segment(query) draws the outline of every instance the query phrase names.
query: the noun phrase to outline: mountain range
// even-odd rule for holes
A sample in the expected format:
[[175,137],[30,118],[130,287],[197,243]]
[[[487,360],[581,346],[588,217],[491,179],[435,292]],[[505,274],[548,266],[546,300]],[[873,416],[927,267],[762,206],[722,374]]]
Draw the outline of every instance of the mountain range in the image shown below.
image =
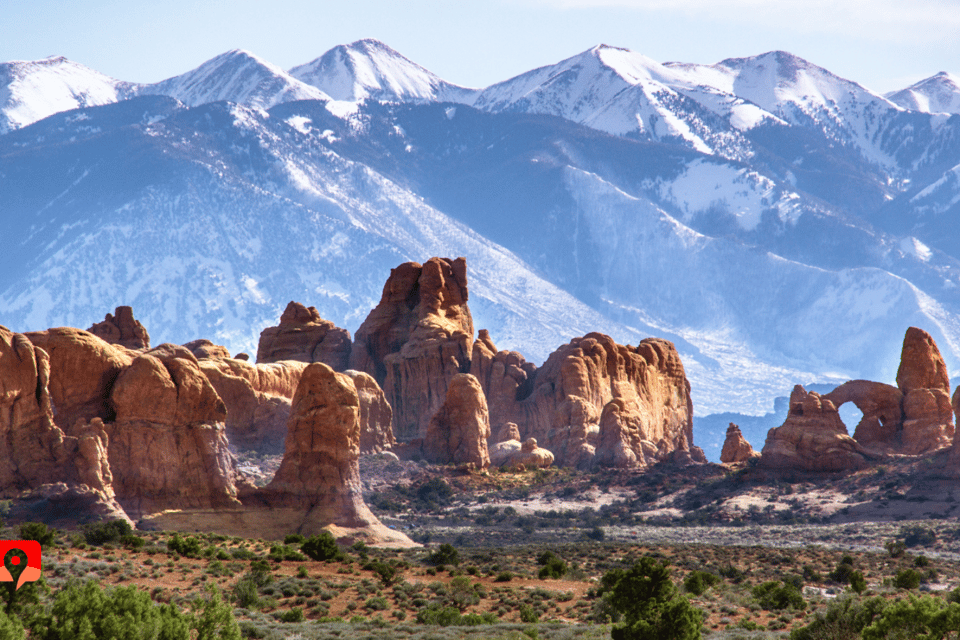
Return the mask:
[[[467,256],[475,325],[489,330],[498,347],[518,350],[537,363],[568,339],[597,329],[633,345],[649,334],[672,339],[684,359],[698,417],[727,412],[763,415],[797,383],[837,383],[853,377],[893,382],[905,329],[917,325],[933,335],[953,371],[960,361],[960,90],[956,78],[944,72],[885,97],[784,51],[711,64],[658,63],[635,52],[604,45],[485,88],[464,88],[444,80],[379,42],[364,40],[335,48],[287,72],[246,51],[229,51],[179,76],[146,86],[116,80],[63,58],[0,64],[0,314],[0,323],[20,332],[61,325],[88,327],[117,305],[130,304],[155,339],[180,343],[206,336],[237,351],[255,352],[257,337],[292,299],[317,307],[322,316],[354,331],[376,302],[391,267],[436,256]],[[725,427],[705,419],[694,440],[716,460]],[[761,447],[765,433],[743,429],[749,440]]]

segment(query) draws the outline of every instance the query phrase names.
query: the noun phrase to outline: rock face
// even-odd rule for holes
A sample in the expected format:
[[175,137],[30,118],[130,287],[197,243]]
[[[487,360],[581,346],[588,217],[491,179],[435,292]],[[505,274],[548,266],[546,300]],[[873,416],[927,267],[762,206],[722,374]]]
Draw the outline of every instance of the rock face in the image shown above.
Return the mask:
[[31,343],[42,349],[49,355],[50,365],[49,392],[55,408],[54,421],[68,435],[73,435],[73,427],[79,420],[85,423],[97,417],[106,422],[114,419],[115,411],[109,400],[111,389],[121,371],[133,361],[134,353],[120,346],[110,344],[88,332],[72,328],[57,328],[39,332],[32,332],[25,334]]
[[242,450],[252,449],[268,453],[283,453],[286,434],[286,425],[290,412],[291,402],[301,375],[306,363],[294,361],[254,365],[245,361],[227,358],[199,359],[199,367],[209,380],[227,408],[226,423],[227,436],[231,444]]
[[349,368],[372,375],[383,389],[392,408],[395,438],[403,442],[424,437],[431,419],[443,405],[450,381],[456,374],[469,372],[473,337],[473,322],[467,305],[468,293],[465,259],[432,258],[424,264],[410,262],[393,269],[384,287],[380,302],[356,332]]
[[897,388],[883,383],[860,380],[854,380],[844,383],[823,397],[828,400],[838,409],[847,402],[852,402],[864,414],[854,431],[854,439],[866,448],[880,452],[896,452],[900,450],[900,442],[903,423],[902,409],[903,393]]
[[903,424],[901,440],[901,453],[920,454],[950,445],[953,440],[954,430],[953,415],[950,402],[950,388],[947,368],[937,346],[929,334],[918,328],[912,327],[907,330],[904,340],[901,362],[897,375],[897,384],[903,395]]
[[116,412],[116,421],[105,424],[109,437],[109,456],[117,498],[126,511],[134,517],[171,508],[202,508],[238,506],[235,463],[228,449],[225,430],[226,408],[190,351],[177,345],[163,344],[139,356],[118,377],[111,391],[110,400]]
[[268,327],[261,332],[256,359],[257,363],[269,363],[287,360],[294,360],[307,363],[322,362],[339,371],[346,369],[350,360],[351,341],[349,332],[321,318],[315,307],[306,307],[299,303],[291,301],[281,316],[279,325],[275,327]]
[[[66,492],[75,495],[83,494],[88,511],[81,514],[92,519],[101,511],[112,514],[122,511],[114,499],[111,474],[107,457],[107,436],[101,424],[78,425],[76,436],[66,436],[54,422],[51,398],[48,388],[50,376],[49,360],[44,350],[35,346],[24,336],[0,327],[0,462],[0,496],[13,497],[25,490],[40,491],[39,496]],[[61,502],[64,511],[58,513],[60,518],[71,518],[75,524],[81,513]],[[43,490],[51,483],[55,484],[63,491]]]
[[491,464],[486,441],[490,436],[489,416],[485,396],[477,379],[472,374],[457,374],[450,381],[444,403],[431,420],[423,444],[424,459],[441,464],[472,464],[477,469],[485,469]]
[[619,345],[607,335],[593,333],[576,338],[553,353],[540,369],[533,369],[507,352],[500,352],[490,358],[492,343],[484,345],[480,355],[474,359],[499,405],[498,414],[518,425],[522,438],[533,437],[555,455],[558,465],[586,468],[594,466],[637,467],[668,457],[678,450],[691,452],[695,460],[705,461],[702,451],[692,445],[692,403],[689,386],[681,361],[672,343],[658,339],[646,339],[636,347]]
[[760,457],[760,454],[754,450],[750,444],[744,437],[738,425],[730,423],[726,434],[726,438],[722,449],[720,458],[722,463],[740,463],[747,462],[752,459]]
[[147,331],[140,322],[135,319],[131,307],[127,306],[118,306],[115,310],[115,315],[107,314],[104,320],[91,326],[87,331],[112,344],[117,344],[135,350],[148,349],[150,345],[150,338]]
[[309,535],[331,524],[346,528],[362,528],[382,525],[366,506],[362,498],[359,471],[360,437],[359,400],[354,383],[346,376],[321,363],[312,363],[303,370],[293,401],[283,460],[272,482],[260,492],[261,499],[266,500],[270,507],[289,507],[306,512],[299,532]]
[[344,372],[353,382],[358,395],[359,403],[360,438],[360,454],[378,453],[391,449],[396,443],[392,426],[392,409],[383,391],[370,374],[353,370],[348,370]]
[[850,437],[833,403],[814,392],[808,392],[798,384],[791,394],[788,417],[782,426],[770,430],[762,451],[760,465],[768,469],[816,472],[836,472],[863,469],[873,457],[857,441]]
[[208,339],[198,339],[182,345],[193,353],[198,360],[207,359],[216,359],[231,358],[230,353],[225,346],[217,345]]

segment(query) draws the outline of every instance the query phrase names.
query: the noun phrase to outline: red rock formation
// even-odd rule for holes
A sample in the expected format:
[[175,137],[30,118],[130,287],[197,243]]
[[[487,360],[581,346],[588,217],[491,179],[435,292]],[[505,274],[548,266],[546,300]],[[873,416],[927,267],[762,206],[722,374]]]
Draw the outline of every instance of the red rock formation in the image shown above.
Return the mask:
[[119,373],[131,363],[135,354],[122,346],[112,345],[85,331],[72,328],[55,328],[40,332],[24,333],[33,344],[42,349],[49,355],[50,363],[49,391],[55,408],[54,421],[67,435],[73,435],[73,425],[79,421],[88,422],[94,418],[100,418],[105,421],[113,420],[114,410],[109,401],[110,391]]
[[128,513],[136,517],[166,509],[182,509],[238,506],[235,463],[228,449],[225,431],[226,408],[190,351],[177,345],[164,344],[139,356],[118,377],[111,392],[110,400],[116,411],[116,422],[104,424],[109,436],[109,457],[114,479],[113,484],[118,499]]
[[424,459],[441,464],[472,464],[477,469],[485,469],[491,464],[486,441],[490,436],[489,417],[485,397],[477,379],[472,374],[457,374],[450,381],[444,403],[431,420],[423,444]]
[[306,363],[294,361],[254,365],[244,361],[226,358],[216,359],[203,359],[199,361],[200,368],[210,381],[227,408],[226,427],[227,436],[231,444],[241,449],[252,449],[268,453],[282,453],[292,398]]
[[392,270],[383,290],[381,301],[356,332],[349,368],[371,374],[382,387],[393,410],[394,434],[399,441],[407,441],[424,437],[431,418],[444,402],[449,382],[455,375],[469,370],[473,337],[473,323],[467,304],[468,295],[465,259],[430,258],[425,264],[405,263]]
[[150,345],[150,338],[147,331],[140,322],[135,319],[131,307],[127,306],[118,306],[115,310],[115,316],[108,313],[103,321],[90,327],[87,331],[112,344],[117,344],[133,350],[148,349]]
[[359,400],[360,442],[360,454],[379,453],[385,451],[393,447],[396,443],[392,427],[392,409],[383,392],[372,376],[366,373],[353,370],[348,370],[344,372],[354,383]]
[[62,430],[55,425],[48,386],[50,369],[47,354],[23,336],[0,326],[0,495],[13,498],[26,489],[36,492],[28,500],[41,501],[53,490],[43,489],[53,482],[72,494],[82,493],[91,512],[87,514],[66,510],[59,515],[76,524],[82,515],[94,518],[101,511],[115,515],[123,512],[113,498],[110,469],[106,454],[107,437],[100,424],[78,426],[78,437],[65,436]]
[[[553,352],[541,369],[534,370],[517,363],[499,379],[494,375],[486,379],[507,392],[493,394],[501,399],[502,415],[519,425],[522,437],[534,437],[556,456],[557,465],[591,467],[595,465],[628,467],[639,466],[668,457],[676,450],[690,451],[696,461],[706,461],[701,451],[692,445],[692,402],[688,383],[678,353],[669,341],[648,338],[635,347],[619,345],[603,334],[593,333],[577,338]],[[527,377],[511,400],[509,391],[517,381],[521,370]]]
[[897,376],[897,384],[903,394],[903,425],[899,452],[907,454],[921,454],[945,447],[952,443],[954,432],[953,414],[951,409],[949,378],[945,363],[932,337],[921,329],[909,327],[905,335],[900,365]]
[[729,423],[724,444],[722,449],[720,458],[722,463],[740,463],[747,462],[752,459],[760,457],[760,453],[756,452],[744,437],[738,425],[733,423]]
[[523,387],[531,381],[536,372],[536,366],[526,361],[522,355],[514,351],[498,350],[489,335],[487,329],[481,329],[473,346],[470,371],[480,382],[487,398],[491,428],[501,429],[512,420],[516,419],[516,403]]
[[871,450],[881,452],[895,452],[899,450],[903,418],[901,405],[903,400],[903,393],[895,387],[881,383],[862,380],[853,380],[844,383],[823,397],[828,400],[838,409],[847,402],[852,402],[864,414],[855,429],[853,437],[857,442]]
[[298,530],[307,535],[330,525],[352,529],[384,526],[369,510],[362,499],[359,471],[360,438],[359,401],[355,386],[350,378],[321,363],[312,363],[304,369],[294,397],[283,460],[272,482],[259,493],[271,508],[286,507],[303,511],[303,523]]
[[782,426],[770,430],[761,454],[760,466],[781,471],[838,472],[863,469],[873,457],[863,447],[847,434],[846,429],[833,403],[814,392],[809,393],[801,386],[797,385],[791,395],[788,417]]
[[536,438],[529,438],[522,443],[515,439],[500,441],[490,450],[491,465],[496,467],[521,469],[544,468],[551,466],[554,461],[554,455],[549,451],[538,446]]
[[217,345],[208,339],[198,339],[182,345],[193,353],[198,360],[207,359],[216,359],[231,358],[230,352],[225,346]]
[[315,307],[306,307],[299,303],[291,301],[281,316],[279,325],[275,327],[268,327],[261,332],[257,355],[256,363],[270,363],[285,360],[294,360],[307,363],[322,362],[339,371],[347,369],[350,357],[351,343],[349,332],[320,317]]

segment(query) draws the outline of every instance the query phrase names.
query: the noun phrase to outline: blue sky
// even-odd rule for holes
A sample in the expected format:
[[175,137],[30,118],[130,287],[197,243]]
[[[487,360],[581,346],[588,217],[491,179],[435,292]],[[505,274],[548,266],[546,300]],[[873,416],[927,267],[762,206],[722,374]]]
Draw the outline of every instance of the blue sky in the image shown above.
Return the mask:
[[377,38],[450,82],[470,86],[485,86],[539,66],[551,64],[601,43],[628,48],[660,61],[713,63],[725,58],[753,55],[776,49],[787,50],[880,93],[896,89],[943,70],[960,75],[960,0],[515,0],[509,3],[498,0],[408,0],[404,2],[277,0],[263,2],[252,0],[91,0],[68,2],[61,0],[0,0],[0,61],[34,59],[60,54],[116,78],[137,82],[154,82],[189,70],[218,54],[234,48],[246,49],[285,69],[314,59],[333,46],[367,37]]

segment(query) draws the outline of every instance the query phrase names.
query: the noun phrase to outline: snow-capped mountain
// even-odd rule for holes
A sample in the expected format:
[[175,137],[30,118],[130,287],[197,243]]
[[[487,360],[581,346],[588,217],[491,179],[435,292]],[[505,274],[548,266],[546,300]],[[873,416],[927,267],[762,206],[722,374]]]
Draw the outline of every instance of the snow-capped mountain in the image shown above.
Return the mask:
[[139,95],[161,95],[173,97],[190,106],[195,106],[223,100],[258,108],[266,109],[279,103],[300,100],[330,100],[324,92],[291,76],[278,67],[246,51],[234,50],[215,57],[189,72],[151,85],[145,85],[138,90]]
[[346,45],[337,46],[311,62],[291,68],[290,75],[319,89],[334,99],[342,101],[358,101],[368,99],[401,102],[431,102],[440,101],[471,102],[474,90],[451,84],[401,55],[383,43],[369,38]]
[[436,255],[467,256],[476,326],[489,329],[495,342],[538,361],[571,337],[599,329],[628,344],[653,334],[676,342],[692,384],[696,415],[724,411],[763,413],[796,383],[837,382],[850,377],[893,381],[904,330],[912,324],[932,333],[953,370],[960,362],[960,119],[899,105],[787,53],[777,52],[710,65],[661,64],[630,51],[603,46],[476,92],[449,84],[379,42],[362,41],[331,50],[313,62],[286,72],[244,51],[228,52],[181,76],[143,88],[80,69],[72,78],[73,102],[43,91],[41,67],[74,65],[64,60],[24,64],[0,82],[8,127],[0,139],[0,202],[5,232],[0,243],[0,324],[22,331],[57,325],[88,326],[119,304],[131,304],[156,341],[218,340],[234,351],[254,349],[259,330],[274,323],[290,299],[317,306],[323,316],[353,331],[375,303],[391,266]]
[[920,81],[904,89],[885,95],[890,101],[906,109],[927,113],[939,113],[960,114],[960,78],[947,72],[941,72],[935,75]]
[[59,112],[83,107],[112,103],[130,96],[137,85],[116,80],[63,57],[53,57],[35,61],[15,61],[0,63],[0,135],[25,126]]

